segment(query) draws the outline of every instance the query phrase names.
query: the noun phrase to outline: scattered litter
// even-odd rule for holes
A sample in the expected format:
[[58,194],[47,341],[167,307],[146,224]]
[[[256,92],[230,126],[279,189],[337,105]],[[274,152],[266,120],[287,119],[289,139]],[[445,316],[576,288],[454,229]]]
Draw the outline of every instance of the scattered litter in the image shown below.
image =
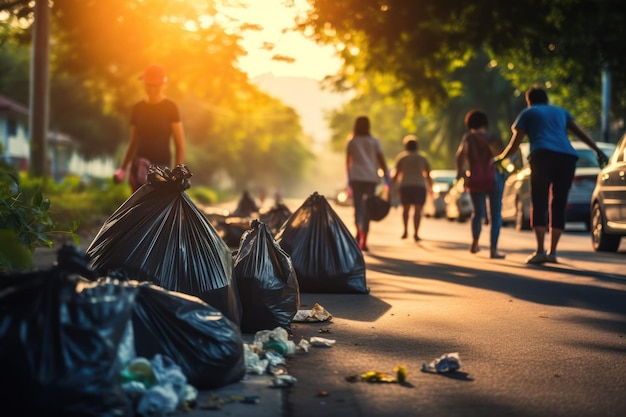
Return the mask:
[[360,381],[371,383],[405,383],[408,373],[407,367],[399,365],[394,368],[395,376],[387,373],[375,371],[369,371],[360,375],[354,375],[346,376],[345,379],[348,382],[354,383]]
[[285,365],[286,363],[285,357],[275,351],[270,350],[265,352],[265,359],[269,360],[269,365],[272,366]]
[[234,394],[230,396],[231,401],[236,402],[238,402],[246,404],[256,404],[260,403],[260,397],[257,395],[244,396],[238,395],[234,395]]
[[453,372],[461,368],[461,366],[459,358],[459,354],[456,352],[442,355],[440,358],[434,360],[429,364],[424,363],[422,366],[422,372],[433,372],[440,373]]
[[332,339],[328,339],[319,337],[311,337],[310,340],[310,344],[313,346],[317,346],[330,347],[334,345],[336,341]]
[[291,322],[319,322],[328,321],[332,320],[332,315],[323,307],[316,302],[311,310],[298,310]]
[[255,373],[261,375],[265,373],[267,368],[269,364],[269,360],[265,359],[261,359],[259,355],[255,350],[253,346],[244,343],[244,353],[246,372],[249,373]]
[[276,375],[272,381],[272,385],[270,386],[277,388],[281,388],[293,386],[297,380],[296,378],[290,375]]
[[331,329],[329,328],[322,328],[317,331],[320,333],[331,333]]
[[232,394],[225,399],[218,395],[210,392],[210,396],[204,401],[198,405],[198,408],[208,410],[219,410],[223,408],[227,404],[232,403],[255,404],[260,403],[260,397],[257,395],[252,395],[246,396],[242,395]]
[[284,356],[285,355],[295,354],[296,350],[296,346],[293,341],[288,339],[289,336],[286,330],[280,327],[276,327],[275,329],[258,331],[255,335],[253,344],[261,351],[274,351]]
[[317,397],[326,397],[330,395],[331,394],[327,391],[323,390],[318,390]]
[[136,411],[139,415],[153,417],[158,417],[165,416],[176,410],[179,398],[170,384],[165,385],[156,385],[146,391],[138,403]]
[[373,371],[369,371],[361,375],[360,377],[362,381],[373,383],[394,383],[398,380],[393,376],[389,374],[382,372]]
[[303,337],[299,343],[298,343],[297,347],[303,351],[306,352],[308,352],[311,344],[305,339]]
[[133,359],[121,370],[122,384],[122,390],[135,405],[137,414],[148,417],[157,417],[164,416],[178,409],[187,409],[197,401],[198,391],[194,386],[187,383],[187,378],[178,364],[165,355],[158,354],[151,360],[141,356]]

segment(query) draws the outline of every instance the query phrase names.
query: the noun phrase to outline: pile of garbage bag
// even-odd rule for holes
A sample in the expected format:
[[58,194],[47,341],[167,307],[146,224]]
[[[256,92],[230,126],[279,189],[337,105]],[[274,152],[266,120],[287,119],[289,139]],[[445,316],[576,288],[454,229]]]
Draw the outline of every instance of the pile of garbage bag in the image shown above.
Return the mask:
[[258,220],[254,220],[249,230],[245,232],[241,240],[240,247],[234,255],[234,278],[236,282],[242,306],[241,330],[245,333],[253,333],[257,331],[274,328],[279,326],[291,332],[291,322],[299,307],[299,287],[296,273],[290,258],[276,242],[268,226]]
[[184,192],[190,187],[189,179],[192,175],[184,165],[179,165],[173,170],[152,165],[149,170],[148,182],[131,195],[105,222],[85,252],[91,259],[90,266],[104,275],[117,270],[124,270],[131,279],[151,282],[166,289],[196,296],[220,311],[236,324],[240,322],[241,308],[232,276],[233,261],[231,251],[208,220]]
[[132,315],[132,329],[134,336],[134,346],[136,354],[143,357],[152,357],[161,353],[170,358],[181,367],[190,384],[200,389],[211,389],[239,381],[245,375],[245,368],[241,333],[238,327],[215,308],[203,302],[199,298],[166,290],[150,283],[134,283],[138,291]]
[[315,192],[307,198],[304,202],[282,225],[275,238],[280,245],[290,256],[298,277],[300,291],[308,293],[369,293],[369,289],[366,285],[366,272],[364,258],[354,238],[341,219],[329,204],[325,197]]
[[[57,265],[48,270],[0,276],[0,361],[2,386],[12,388],[0,391],[0,398],[7,415],[131,416],[138,407],[152,409],[158,404],[162,415],[174,405],[190,404],[199,389],[215,388],[242,380],[246,372],[243,342],[239,328],[219,311],[196,297],[163,289],[153,284],[102,277],[88,267],[89,258],[75,248],[65,246],[59,253]],[[150,367],[154,376],[147,375],[146,361],[153,357]]]
[[81,289],[83,283],[63,267],[55,267],[50,270],[4,276],[0,277],[0,364],[0,383],[3,388],[0,392],[0,400],[4,415],[11,416],[132,416],[132,405],[119,388],[121,365],[117,358],[117,349],[123,337],[134,307],[138,289],[112,282],[100,282]]

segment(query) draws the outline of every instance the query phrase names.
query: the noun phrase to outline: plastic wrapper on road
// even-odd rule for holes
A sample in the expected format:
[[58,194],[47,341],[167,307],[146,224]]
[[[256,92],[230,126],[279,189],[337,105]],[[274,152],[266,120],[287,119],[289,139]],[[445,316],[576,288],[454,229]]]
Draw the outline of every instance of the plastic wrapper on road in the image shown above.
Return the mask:
[[142,281],[150,281],[166,289],[196,296],[219,310],[238,325],[241,311],[236,289],[232,276],[232,255],[230,250],[207,219],[184,192],[189,186],[190,172],[182,164],[172,171],[151,166],[147,184],[141,187],[108,218],[86,251],[91,260],[90,266],[104,275],[113,270],[123,269],[130,278]]
[[245,333],[253,333],[261,330],[272,329],[279,326],[291,332],[291,322],[299,307],[299,289],[296,272],[289,256],[275,240],[268,226],[258,220],[254,220],[250,228],[242,238],[240,247],[234,256],[234,274],[242,306],[241,330]]
[[0,276],[0,385],[0,402],[4,416],[79,416],[120,417],[133,415],[131,404],[121,390],[121,364],[117,358],[117,350],[130,318],[137,290],[117,281],[106,281],[95,283],[82,282],[77,276],[71,275],[61,266],[49,270],[11,276]]
[[132,316],[132,323],[136,355],[144,357],[152,357],[158,354],[162,354],[170,358],[180,366],[189,383],[199,389],[212,389],[239,381],[245,374],[245,366],[242,335],[238,327],[221,313],[198,298],[184,294],[168,291],[149,283],[137,284],[139,290]]
[[361,252],[355,240],[343,222],[324,197],[316,192],[307,198],[303,204],[286,220],[276,236],[276,240],[280,245],[290,256],[297,274],[300,291],[310,293],[367,293],[365,263]]

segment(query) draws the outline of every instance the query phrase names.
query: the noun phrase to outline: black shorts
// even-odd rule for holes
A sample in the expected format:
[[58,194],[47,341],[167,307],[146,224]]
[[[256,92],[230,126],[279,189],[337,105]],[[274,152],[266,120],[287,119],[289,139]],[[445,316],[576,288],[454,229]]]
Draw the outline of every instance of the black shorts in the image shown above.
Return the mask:
[[400,200],[403,205],[422,205],[425,203],[426,195],[426,188],[423,186],[400,186]]

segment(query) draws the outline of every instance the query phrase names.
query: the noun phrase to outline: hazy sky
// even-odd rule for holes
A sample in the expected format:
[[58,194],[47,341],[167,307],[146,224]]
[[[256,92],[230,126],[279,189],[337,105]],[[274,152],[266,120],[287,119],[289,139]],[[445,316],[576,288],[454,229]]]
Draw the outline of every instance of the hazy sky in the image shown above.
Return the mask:
[[[271,73],[276,76],[302,76],[321,80],[324,76],[336,73],[340,64],[339,58],[333,56],[333,48],[329,46],[325,47],[319,46],[314,42],[305,38],[302,34],[289,31],[283,34],[283,29],[293,26],[294,15],[308,8],[307,0],[294,0],[295,7],[291,8],[283,6],[284,0],[249,0],[245,3],[249,5],[247,9],[225,9],[228,14],[249,23],[258,24],[263,27],[264,31],[246,31],[243,45],[248,52],[248,55],[240,59],[240,67],[249,74],[250,79],[265,73]],[[296,60],[291,63],[270,59],[275,55],[289,56]],[[275,45],[271,51],[263,47],[268,43]]]

